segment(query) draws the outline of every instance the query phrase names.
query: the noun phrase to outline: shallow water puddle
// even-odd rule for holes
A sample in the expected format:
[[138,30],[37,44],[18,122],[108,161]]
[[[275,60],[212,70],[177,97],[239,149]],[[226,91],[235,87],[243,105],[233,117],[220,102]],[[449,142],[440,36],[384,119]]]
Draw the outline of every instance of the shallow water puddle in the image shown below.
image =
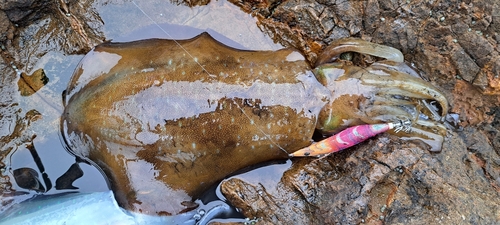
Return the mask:
[[213,37],[227,45],[232,47],[256,50],[276,50],[282,48],[281,45],[273,43],[273,41],[260,30],[256,24],[257,20],[250,15],[243,12],[236,6],[226,1],[213,1],[205,6],[200,6],[190,7],[182,5],[175,5],[167,1],[150,0],[148,1],[135,1],[118,4],[113,6],[97,7],[99,14],[105,23],[103,31],[108,39],[119,42],[150,38],[181,39],[191,38],[204,31],[209,32]]
[[[12,97],[19,103],[18,107],[22,109],[20,116],[31,110],[36,110],[42,116],[22,131],[22,137],[6,139],[2,145],[7,146],[14,146],[3,160],[6,169],[3,174],[9,176],[15,190],[26,194],[13,197],[15,203],[40,193],[53,194],[75,190],[68,189],[71,184],[61,190],[56,190],[56,180],[62,176],[75,162],[75,158],[66,151],[61,143],[59,136],[59,118],[63,108],[61,96],[76,66],[83,55],[66,55],[59,51],[50,50],[64,48],[63,43],[59,46],[42,46],[34,39],[22,44],[28,47],[23,52],[19,52],[20,62],[25,63],[24,69],[27,74],[42,68],[49,80],[47,84],[34,94],[24,97],[19,93]],[[165,1],[152,0],[139,2],[121,1],[95,1],[92,6],[104,24],[100,27],[106,40],[121,42],[151,38],[182,39],[190,38],[204,31],[209,32],[213,37],[229,46],[242,49],[263,50],[276,50],[282,48],[261,32],[256,24],[256,20],[227,1],[213,1],[206,6],[190,7],[172,4]],[[79,163],[84,175],[72,184],[80,192],[94,192],[108,190],[107,185],[99,171],[91,166]],[[260,168],[258,173],[275,174],[278,181],[282,172],[290,163],[285,165]],[[24,172],[32,182],[39,182],[34,187],[24,183],[17,184],[13,175],[15,170]],[[37,154],[31,153],[26,144],[31,142],[24,137],[32,137],[36,135],[32,142]],[[0,132],[1,135],[14,133],[14,128],[10,126]],[[25,29],[22,34],[36,33],[41,31]],[[222,198],[213,196],[207,199]],[[1,120],[9,119],[2,116]],[[261,172],[267,168],[268,172]],[[39,58],[31,56],[36,54]]]

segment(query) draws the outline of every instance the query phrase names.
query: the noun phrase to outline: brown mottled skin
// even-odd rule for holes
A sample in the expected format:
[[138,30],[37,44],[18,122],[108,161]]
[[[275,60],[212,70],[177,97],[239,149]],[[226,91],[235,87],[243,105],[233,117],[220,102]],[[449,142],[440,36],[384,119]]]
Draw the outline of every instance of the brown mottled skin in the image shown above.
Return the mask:
[[[204,34],[196,38],[186,41],[179,41],[183,48],[197,58],[200,66],[171,40],[148,40],[124,44],[116,43],[103,44],[95,48],[94,52],[104,52],[119,54],[122,58],[110,71],[89,82],[82,90],[74,95],[73,84],[80,79],[78,71],[68,89],[67,105],[64,115],[68,133],[76,133],[77,137],[68,139],[78,145],[71,146],[75,154],[84,156],[96,162],[110,179],[112,187],[119,202],[124,208],[153,214],[163,212],[174,214],[186,209],[182,202],[190,201],[216,182],[239,169],[272,159],[287,158],[287,153],[278,146],[290,152],[310,144],[316,121],[316,115],[304,111],[311,110],[319,111],[326,102],[325,96],[314,96],[295,76],[299,74],[312,75],[309,65],[303,60],[287,62],[285,58],[295,50],[287,49],[274,52],[236,50],[225,46]],[[146,126],[132,115],[125,115],[119,112],[113,116],[109,114],[117,111],[112,105],[141,91],[168,81],[182,81],[193,82],[201,80],[214,87],[213,91],[225,88],[225,84],[260,85],[256,82],[272,83],[276,86],[290,83],[303,88],[302,92],[285,86],[286,92],[276,93],[275,105],[261,104],[262,100],[248,96],[252,89],[234,98],[222,98],[212,97],[187,87],[179,87],[180,94],[203,100],[203,105],[189,108],[177,109],[172,104],[162,105],[160,98],[154,108],[147,108],[143,110],[168,112],[174,110],[189,110],[193,112],[180,112],[194,116],[172,119],[158,119],[156,124],[149,124],[149,130],[166,138],[145,144],[133,138],[133,134],[142,131]],[[129,176],[142,176],[126,169],[126,160],[134,160],[160,171],[153,178],[164,183],[166,187],[159,187],[141,191],[131,183]],[[80,71],[93,62],[107,60],[105,56],[101,58],[95,56],[82,60]],[[216,106],[213,112],[200,113],[197,108],[211,105]],[[293,105],[300,104],[299,108],[283,106],[281,100],[294,101]],[[154,200],[156,209],[139,199]],[[155,68],[154,72],[139,72],[148,68]],[[296,72],[286,74],[274,72],[284,70]],[[181,190],[185,193],[175,193],[167,189]],[[187,104],[185,99],[180,99],[180,104]],[[219,85],[219,79],[224,79],[224,83]],[[315,89],[322,86],[313,83]],[[263,130],[257,132],[256,126]],[[133,153],[126,156],[125,151]],[[168,66],[170,59],[173,66]]]
[[248,166],[274,159],[285,159],[290,153],[310,144],[312,135],[317,126],[317,115],[335,113],[326,106],[331,100],[331,90],[325,87],[329,81],[319,83],[312,73],[309,65],[299,53],[292,49],[285,49],[277,51],[245,51],[229,48],[204,33],[192,39],[180,41],[154,39],[127,43],[106,43],[98,46],[83,59],[69,84],[65,98],[66,106],[62,119],[63,133],[68,144],[74,154],[95,162],[110,179],[111,187],[120,205],[126,209],[153,215],[173,215],[193,209],[196,205],[191,202],[208,188],[228,175]]

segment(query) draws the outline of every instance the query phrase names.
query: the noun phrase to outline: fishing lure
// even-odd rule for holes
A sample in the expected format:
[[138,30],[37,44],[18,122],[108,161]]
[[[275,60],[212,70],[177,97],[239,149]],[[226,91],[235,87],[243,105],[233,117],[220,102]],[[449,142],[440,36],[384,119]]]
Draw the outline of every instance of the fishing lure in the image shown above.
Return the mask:
[[329,154],[340,151],[353,146],[366,140],[376,135],[387,131],[392,129],[396,132],[403,130],[406,132],[410,131],[411,122],[408,120],[400,121],[396,123],[372,124],[361,125],[350,127],[328,138],[301,149],[289,155],[291,157],[313,156],[317,156],[317,157],[329,155]]

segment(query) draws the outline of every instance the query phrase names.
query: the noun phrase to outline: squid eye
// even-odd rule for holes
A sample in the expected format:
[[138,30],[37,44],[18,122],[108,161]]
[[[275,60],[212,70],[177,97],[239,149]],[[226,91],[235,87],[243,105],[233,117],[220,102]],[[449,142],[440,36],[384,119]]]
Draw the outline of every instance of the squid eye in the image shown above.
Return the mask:
[[341,56],[339,57],[341,60],[352,61],[353,59],[353,53],[351,52],[345,52],[339,55]]

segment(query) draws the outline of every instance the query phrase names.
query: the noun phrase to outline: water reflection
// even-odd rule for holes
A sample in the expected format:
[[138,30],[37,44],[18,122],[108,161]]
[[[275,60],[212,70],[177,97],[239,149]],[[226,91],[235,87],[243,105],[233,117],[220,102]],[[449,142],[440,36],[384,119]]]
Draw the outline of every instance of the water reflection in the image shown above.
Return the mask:
[[[3,169],[1,174],[10,178],[12,191],[1,193],[5,196],[9,195],[10,205],[40,193],[53,194],[75,190],[82,192],[98,192],[108,190],[107,182],[96,168],[90,165],[80,163],[61,146],[59,135],[59,117],[62,111],[61,96],[76,65],[83,55],[67,55],[63,53],[68,46],[64,42],[48,44],[35,38],[25,38],[14,55],[17,61],[24,66],[17,73],[24,72],[28,74],[42,70],[49,81],[35,93],[28,96],[20,92],[15,92],[7,102],[13,102],[2,109],[0,132]],[[165,38],[186,39],[206,31],[223,43],[236,48],[262,50],[262,49],[275,50],[282,47],[275,44],[259,30],[252,17],[226,1],[215,1],[206,6],[192,8],[174,5],[164,1],[150,0],[139,2],[140,10],[130,2],[93,1],[92,7],[95,11],[89,10],[88,14],[79,18],[92,18],[86,22],[96,29],[96,33],[103,32],[106,40],[126,41],[149,38]],[[44,22],[20,31],[26,37],[31,37],[40,32],[41,24],[51,23],[50,18]],[[17,88],[18,79],[1,84],[10,87]],[[49,43],[51,38],[58,36],[57,32],[45,34],[44,39]],[[41,117],[32,120],[28,112],[38,112]],[[95,21],[94,12],[102,18],[102,26]],[[12,70],[8,67],[1,67],[2,73],[11,74]],[[24,129],[16,130],[17,124]],[[75,50],[66,49],[69,53]],[[149,16],[144,16],[142,10]],[[1,201],[7,201],[6,197]]]

